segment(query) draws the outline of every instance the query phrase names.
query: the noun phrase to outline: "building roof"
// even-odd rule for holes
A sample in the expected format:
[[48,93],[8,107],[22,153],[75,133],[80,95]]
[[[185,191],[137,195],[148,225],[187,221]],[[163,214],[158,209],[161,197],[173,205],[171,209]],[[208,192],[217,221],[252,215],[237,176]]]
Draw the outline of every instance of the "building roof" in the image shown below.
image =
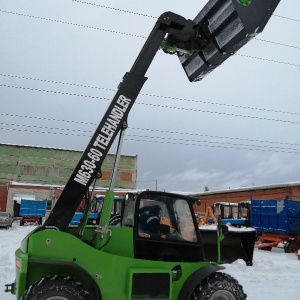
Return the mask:
[[226,193],[245,192],[260,190],[272,189],[283,188],[291,186],[300,186],[300,181],[296,182],[293,182],[278,184],[263,185],[257,186],[253,186],[236,188],[223,190],[209,191],[200,192],[190,193],[190,196],[194,196],[194,197],[206,195],[222,194]]
[[[58,148],[50,147],[40,146],[26,145],[14,144],[0,143],[0,145],[7,146],[9,146],[21,148],[27,148],[44,149],[57,150],[73,152],[78,152],[82,153],[84,150],[67,149],[63,148]],[[126,155],[122,154],[121,156],[134,157],[138,156],[136,155]],[[108,155],[116,155],[113,153],[108,153]]]
[[[26,183],[14,181],[10,181],[9,184],[9,185],[14,186],[21,186],[32,187],[32,188],[36,187],[55,188],[59,188],[63,189],[64,187],[64,185],[56,185],[44,184],[40,184]],[[128,189],[116,188],[115,187],[114,192],[119,193],[133,193],[142,191],[143,190],[135,189]],[[105,192],[109,189],[107,188],[98,187],[94,189],[97,191],[101,191]],[[90,188],[91,190],[91,187]]]

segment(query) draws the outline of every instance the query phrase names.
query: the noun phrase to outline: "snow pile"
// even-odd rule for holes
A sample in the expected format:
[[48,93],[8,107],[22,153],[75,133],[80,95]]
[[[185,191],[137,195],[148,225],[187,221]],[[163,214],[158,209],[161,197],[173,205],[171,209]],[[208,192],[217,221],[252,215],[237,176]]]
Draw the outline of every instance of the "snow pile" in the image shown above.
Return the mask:
[[19,226],[19,222],[14,221],[11,228],[7,230],[5,229],[0,229],[0,290],[0,299],[2,300],[15,299],[15,297],[9,293],[4,293],[5,285],[6,284],[14,282],[15,276],[15,253],[16,249],[20,247],[21,240],[30,232],[36,227],[34,226]]
[[253,263],[253,267],[246,267],[244,261],[239,259],[230,265],[228,264],[223,264],[226,268],[225,272],[236,278],[243,287],[245,292],[250,300],[270,299],[275,300],[283,300],[281,299],[290,300],[299,299],[300,289],[300,262],[295,254],[288,254],[284,253],[283,249],[273,248],[272,251],[254,250]]
[[[238,260],[231,264],[225,264],[226,269],[225,272],[236,278],[243,287],[245,292],[248,296],[248,300],[272,299],[273,300],[292,300],[299,299],[300,289],[300,262],[295,254],[286,254],[282,249],[275,248],[271,251],[254,250],[253,266],[247,267],[243,260]],[[14,222],[12,228],[8,229],[0,229],[0,300],[12,300],[16,298],[8,293],[4,293],[4,284],[13,282],[15,275],[14,251],[19,247],[21,241],[28,233],[34,229],[34,226],[25,226],[21,227],[18,222]]]

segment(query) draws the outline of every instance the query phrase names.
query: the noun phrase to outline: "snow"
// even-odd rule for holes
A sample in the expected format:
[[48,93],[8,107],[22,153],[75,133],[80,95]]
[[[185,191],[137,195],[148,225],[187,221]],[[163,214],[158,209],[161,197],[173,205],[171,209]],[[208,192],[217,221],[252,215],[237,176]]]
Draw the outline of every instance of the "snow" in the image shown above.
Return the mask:
[[[285,254],[282,248],[274,248],[270,251],[254,250],[253,266],[246,266],[244,260],[238,260],[231,264],[225,264],[226,269],[225,272],[236,278],[243,287],[245,292],[248,296],[248,300],[272,299],[273,300],[292,300],[299,299],[300,289],[300,262],[296,254]],[[9,293],[4,293],[4,284],[13,282],[15,275],[14,252],[19,246],[21,241],[28,233],[34,229],[34,226],[19,226],[19,222],[15,221],[11,229],[0,229],[0,300],[11,300],[16,298]]]
[[[228,228],[228,231],[237,232],[244,232],[255,231],[255,229],[251,227],[247,227],[241,226],[243,227],[238,227],[232,226],[229,222],[226,224]],[[204,230],[209,230],[216,231],[217,229],[217,225],[215,224],[204,224],[200,226],[199,225],[199,229]]]

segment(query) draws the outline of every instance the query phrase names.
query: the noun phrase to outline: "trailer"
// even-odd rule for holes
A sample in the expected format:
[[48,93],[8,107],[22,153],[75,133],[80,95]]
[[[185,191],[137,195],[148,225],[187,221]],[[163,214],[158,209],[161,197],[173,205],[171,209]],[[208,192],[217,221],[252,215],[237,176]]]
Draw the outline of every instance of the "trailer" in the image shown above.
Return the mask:
[[[96,223],[100,216],[103,205],[103,202],[105,198],[105,195],[98,195],[94,196],[90,204],[89,205],[89,209],[87,219],[87,223],[88,225],[95,224],[97,224]],[[117,225],[119,224],[121,220],[121,216],[122,204],[124,200],[124,197],[118,196],[114,196],[114,203],[113,207],[111,211],[111,217],[109,223],[111,225]],[[80,210],[76,212],[75,213],[71,221],[70,220],[70,225],[79,225],[83,219],[84,217],[84,210]]]
[[284,200],[251,200],[251,225],[258,231],[258,238],[255,247],[264,250],[270,250],[274,247],[283,247],[286,253],[297,253],[300,248],[300,201],[289,200],[287,196]]
[[21,199],[20,205],[19,216],[22,217],[20,221],[20,226],[27,225],[41,225],[42,223],[42,219],[44,216],[45,218],[47,201],[43,200]]

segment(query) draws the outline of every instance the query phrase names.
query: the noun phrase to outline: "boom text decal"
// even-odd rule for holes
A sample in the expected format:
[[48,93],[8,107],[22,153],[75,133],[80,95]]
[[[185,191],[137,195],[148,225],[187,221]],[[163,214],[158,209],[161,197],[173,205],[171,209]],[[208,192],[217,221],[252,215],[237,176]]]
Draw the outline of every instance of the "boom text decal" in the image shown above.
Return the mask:
[[132,99],[127,98],[123,95],[120,95],[112,109],[108,117],[96,138],[92,143],[93,146],[89,149],[86,159],[84,159],[82,164],[79,169],[74,179],[77,182],[85,186],[87,185],[89,180],[97,167],[96,164],[101,158],[118,127]]

